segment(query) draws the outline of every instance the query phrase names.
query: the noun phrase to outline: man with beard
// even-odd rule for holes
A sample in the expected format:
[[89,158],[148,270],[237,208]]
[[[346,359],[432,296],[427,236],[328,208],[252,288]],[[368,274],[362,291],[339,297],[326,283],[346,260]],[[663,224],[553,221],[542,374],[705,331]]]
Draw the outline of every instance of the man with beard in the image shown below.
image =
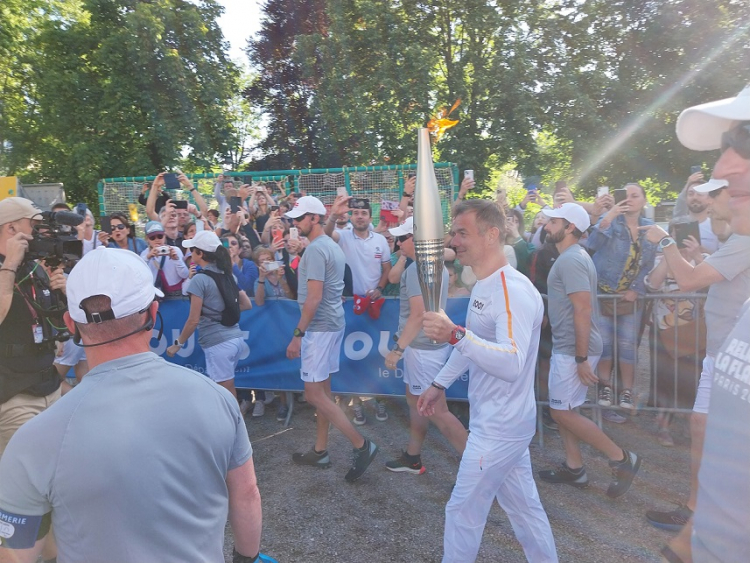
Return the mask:
[[[350,196],[338,196],[331,208],[330,216],[325,226],[325,233],[338,243],[344,253],[347,263],[351,270],[353,295],[364,305],[359,311],[363,312],[368,309],[369,305],[381,299],[383,290],[388,283],[388,274],[391,268],[389,245],[384,236],[371,230],[371,209],[368,200],[355,200]],[[353,422],[358,425],[364,425],[366,420],[360,400],[356,396],[353,400],[354,417]],[[376,398],[376,419],[383,422],[388,418],[385,402]],[[351,229],[335,230],[336,223],[346,216],[351,211]],[[350,208],[350,204],[356,205],[356,208]]]
[[345,256],[339,247],[325,234],[321,223],[326,213],[324,204],[315,197],[306,196],[299,199],[286,216],[292,219],[300,234],[310,241],[299,263],[298,301],[301,311],[301,316],[287,350],[288,359],[301,358],[301,378],[304,383],[306,400],[317,408],[317,431],[315,444],[308,452],[292,454],[294,463],[326,469],[332,465],[327,451],[329,428],[329,422],[350,440],[354,448],[352,467],[345,478],[349,483],[358,479],[370,465],[378,450],[374,442],[365,438],[358,432],[332,399],[330,375],[339,371],[339,358],[345,327],[344,312],[341,299],[344,283]]
[[605,454],[613,471],[613,479],[606,494],[611,498],[617,498],[626,493],[641,462],[638,456],[619,447],[592,421],[574,410],[585,402],[588,386],[598,383],[595,369],[602,351],[602,340],[596,324],[591,320],[598,315],[597,276],[592,259],[578,242],[590,225],[589,214],[577,203],[564,203],[559,209],[544,208],[543,213],[551,219],[544,227],[548,234],[547,241],[555,244],[560,254],[550,270],[548,281],[548,303],[553,342],[549,376],[549,400],[552,417],[558,424],[567,460],[557,469],[540,471],[539,475],[542,480],[552,483],[566,483],[582,489],[588,486],[588,478],[583,463],[579,442],[583,441]]

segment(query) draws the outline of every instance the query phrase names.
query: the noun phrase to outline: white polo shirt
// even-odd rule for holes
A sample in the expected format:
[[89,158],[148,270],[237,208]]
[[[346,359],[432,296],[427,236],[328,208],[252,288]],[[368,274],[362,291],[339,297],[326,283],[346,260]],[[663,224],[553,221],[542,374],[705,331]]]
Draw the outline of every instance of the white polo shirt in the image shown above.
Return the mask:
[[352,273],[353,294],[358,295],[365,295],[368,291],[377,288],[382,274],[382,263],[390,262],[390,252],[388,244],[383,235],[369,231],[366,238],[359,237],[354,230],[338,230],[339,239],[338,243],[346,257],[346,261]]

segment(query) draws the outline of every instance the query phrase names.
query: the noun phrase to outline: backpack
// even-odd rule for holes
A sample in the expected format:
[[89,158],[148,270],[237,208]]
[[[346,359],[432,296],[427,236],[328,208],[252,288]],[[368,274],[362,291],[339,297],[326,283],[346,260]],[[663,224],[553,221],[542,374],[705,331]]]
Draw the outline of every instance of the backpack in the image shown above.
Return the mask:
[[220,323],[224,326],[230,327],[236,325],[240,319],[239,290],[238,286],[234,279],[234,276],[207,270],[202,270],[197,274],[204,274],[209,276],[215,283],[221,295],[224,304],[224,308],[221,312],[221,319]]

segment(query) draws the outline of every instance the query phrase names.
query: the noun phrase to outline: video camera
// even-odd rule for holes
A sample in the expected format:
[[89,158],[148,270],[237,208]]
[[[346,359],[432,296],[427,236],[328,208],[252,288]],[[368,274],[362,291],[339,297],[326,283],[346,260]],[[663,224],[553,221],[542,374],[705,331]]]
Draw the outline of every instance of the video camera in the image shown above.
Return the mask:
[[42,215],[42,222],[34,226],[33,239],[29,243],[29,247],[25,257],[25,261],[41,259],[50,267],[54,269],[60,266],[71,266],[82,257],[83,248],[82,241],[75,236],[71,234],[70,227],[74,227],[82,223],[85,218],[77,213],[61,211],[57,212],[44,211]]
[[[42,218],[40,223],[34,226],[32,237],[24,261],[43,260],[49,268],[71,267],[82,257],[83,245],[71,232],[71,228],[81,224],[85,218],[77,213],[61,211],[57,212],[41,212]],[[63,315],[67,308],[67,301],[60,291],[51,291],[35,276],[30,280],[35,289],[30,303],[45,321],[40,324],[41,332],[38,343],[53,341],[65,341],[71,337],[64,324]]]

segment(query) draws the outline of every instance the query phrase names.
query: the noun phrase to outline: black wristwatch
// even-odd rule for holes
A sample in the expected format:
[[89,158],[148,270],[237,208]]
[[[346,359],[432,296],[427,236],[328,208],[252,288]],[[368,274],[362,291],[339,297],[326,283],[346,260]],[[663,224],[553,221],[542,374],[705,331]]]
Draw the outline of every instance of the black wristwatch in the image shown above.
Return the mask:
[[398,343],[397,342],[392,350],[394,352],[403,354],[404,350],[404,349],[400,347]]
[[575,360],[576,364],[580,364],[584,363],[588,360],[588,356],[575,356]]
[[300,330],[299,328],[295,328],[293,334],[294,337],[303,337],[305,336],[305,332]]
[[185,345],[181,343],[180,343],[178,339],[175,339],[173,345],[182,347]]

